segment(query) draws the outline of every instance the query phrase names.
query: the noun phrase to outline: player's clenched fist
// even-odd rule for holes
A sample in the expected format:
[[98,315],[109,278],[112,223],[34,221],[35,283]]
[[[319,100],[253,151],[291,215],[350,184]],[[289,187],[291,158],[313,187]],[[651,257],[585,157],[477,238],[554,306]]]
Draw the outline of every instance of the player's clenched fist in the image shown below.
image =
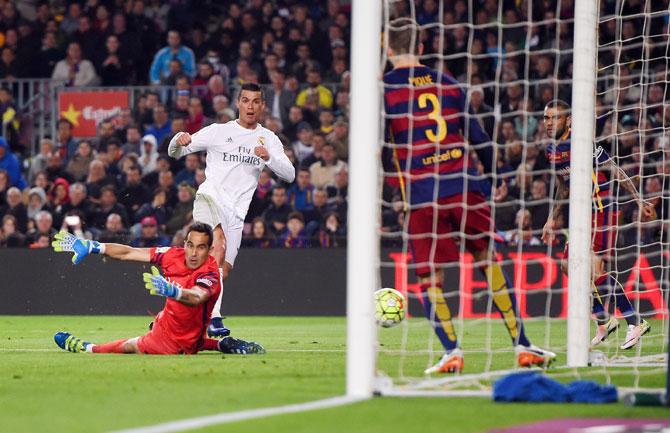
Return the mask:
[[180,134],[176,141],[177,144],[181,146],[186,146],[190,144],[192,140],[190,134],[186,132]]
[[255,155],[261,158],[265,161],[268,161],[270,157],[268,152],[266,148],[263,146],[256,146],[254,150]]

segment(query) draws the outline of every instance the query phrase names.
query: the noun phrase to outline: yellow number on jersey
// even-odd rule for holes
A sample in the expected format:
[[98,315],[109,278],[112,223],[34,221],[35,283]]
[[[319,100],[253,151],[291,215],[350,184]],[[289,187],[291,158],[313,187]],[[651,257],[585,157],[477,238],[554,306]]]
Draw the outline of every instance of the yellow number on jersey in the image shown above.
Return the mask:
[[436,95],[431,93],[424,93],[419,95],[418,104],[419,108],[426,108],[429,101],[434,109],[429,113],[428,118],[435,121],[437,124],[437,135],[431,130],[427,130],[425,133],[427,138],[433,142],[440,142],[447,136],[447,127],[446,122],[442,116],[440,103]]

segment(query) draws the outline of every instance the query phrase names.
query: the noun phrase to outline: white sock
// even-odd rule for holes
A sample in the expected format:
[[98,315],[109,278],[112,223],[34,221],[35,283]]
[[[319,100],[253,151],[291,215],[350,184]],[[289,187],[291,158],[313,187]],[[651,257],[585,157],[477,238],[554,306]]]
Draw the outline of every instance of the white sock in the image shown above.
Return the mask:
[[223,292],[223,268],[219,268],[219,273],[221,284],[221,290],[218,297],[216,302],[212,311],[211,318],[221,318],[221,313],[220,311],[222,302]]

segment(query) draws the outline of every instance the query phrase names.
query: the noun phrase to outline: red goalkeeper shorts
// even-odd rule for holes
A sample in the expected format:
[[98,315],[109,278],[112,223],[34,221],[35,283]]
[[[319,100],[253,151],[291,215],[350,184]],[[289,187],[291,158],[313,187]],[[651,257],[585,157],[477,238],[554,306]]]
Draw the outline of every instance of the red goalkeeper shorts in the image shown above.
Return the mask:
[[460,244],[465,241],[465,248],[471,252],[489,249],[495,229],[490,207],[486,198],[483,194],[471,192],[438,199],[437,203],[432,203],[428,206],[410,211],[408,225],[409,243],[416,268],[417,275],[421,276],[430,273],[433,266],[448,263],[458,262],[460,257]]

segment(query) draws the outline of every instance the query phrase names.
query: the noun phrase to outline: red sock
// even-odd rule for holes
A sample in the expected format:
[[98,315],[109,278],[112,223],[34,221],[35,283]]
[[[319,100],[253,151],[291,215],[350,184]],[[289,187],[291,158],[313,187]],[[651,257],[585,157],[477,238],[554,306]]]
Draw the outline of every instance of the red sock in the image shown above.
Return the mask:
[[219,340],[216,339],[204,338],[199,349],[199,350],[218,351],[219,351],[219,345],[218,347]]
[[99,345],[95,345],[92,349],[92,353],[124,353],[123,346],[127,339],[123,339],[115,341]]

